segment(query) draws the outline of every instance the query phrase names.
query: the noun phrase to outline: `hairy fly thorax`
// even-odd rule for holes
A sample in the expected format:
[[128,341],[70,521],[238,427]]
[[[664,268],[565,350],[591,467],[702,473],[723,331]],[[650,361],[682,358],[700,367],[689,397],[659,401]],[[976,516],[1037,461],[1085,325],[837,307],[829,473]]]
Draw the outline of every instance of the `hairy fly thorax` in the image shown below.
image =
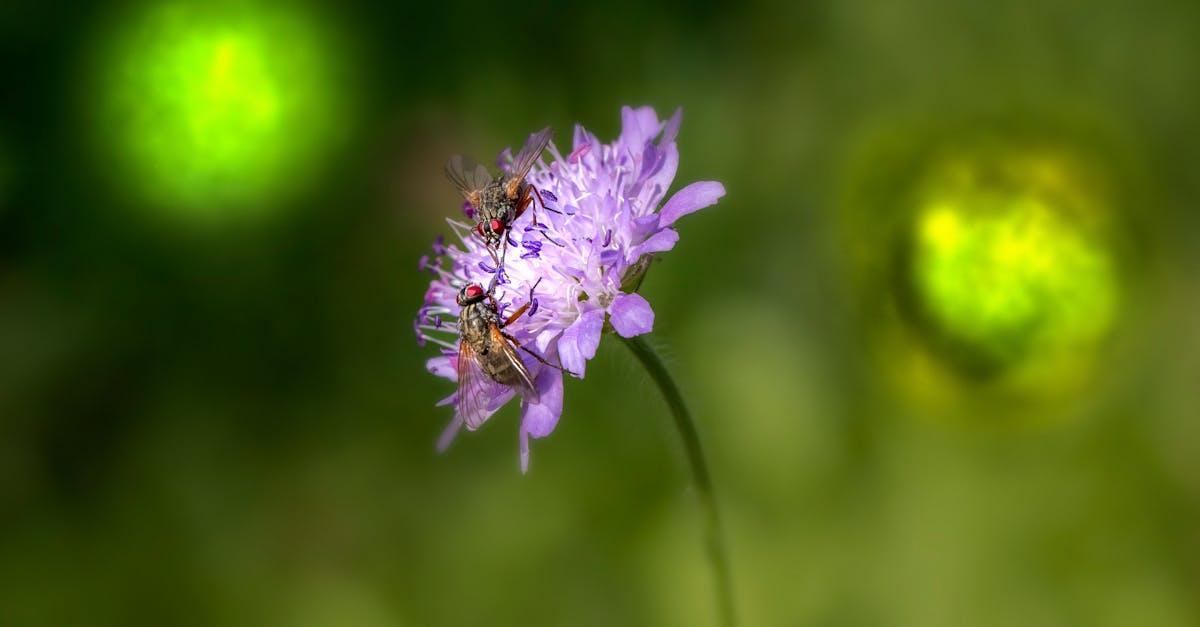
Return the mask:
[[452,156],[445,166],[446,175],[459,191],[470,206],[475,223],[474,230],[491,252],[507,243],[505,237],[514,221],[526,211],[532,209],[536,220],[536,204],[547,210],[556,211],[545,206],[538,191],[525,181],[526,176],[549,142],[552,134],[551,128],[547,127],[531,135],[521,149],[513,158],[507,171],[493,177],[486,167],[477,164],[459,155]]
[[520,210],[520,204],[528,186],[524,181],[501,176],[494,180],[477,193],[475,204],[478,222],[475,228],[489,246],[497,246],[502,242],[503,234],[517,218]]
[[[516,186],[511,186],[511,181],[506,177],[499,177],[479,192],[479,204],[477,211],[481,220],[486,221],[493,219],[498,219],[508,225],[515,219],[519,201],[527,184],[520,180]],[[510,196],[509,188],[515,189],[515,193]]]

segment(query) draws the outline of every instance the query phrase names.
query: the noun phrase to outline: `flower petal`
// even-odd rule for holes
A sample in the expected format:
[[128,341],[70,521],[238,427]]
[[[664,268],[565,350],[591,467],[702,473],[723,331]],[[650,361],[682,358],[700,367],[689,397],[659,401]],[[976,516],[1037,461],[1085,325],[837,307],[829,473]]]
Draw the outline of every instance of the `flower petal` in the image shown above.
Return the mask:
[[678,107],[667,121],[665,125],[662,137],[659,142],[660,146],[672,143],[675,141],[679,130],[682,116],[682,108]]
[[591,146],[599,143],[595,136],[588,132],[582,125],[576,124],[573,136],[573,153],[578,151],[585,146]]
[[522,427],[535,438],[547,437],[554,429],[562,411],[563,401],[563,379],[562,372],[554,368],[548,367],[542,367],[535,381],[539,398],[537,403],[523,403],[522,412]]
[[671,250],[679,239],[679,235],[674,229],[666,228],[657,232],[652,235],[642,243],[632,248],[629,258],[634,261],[640,259],[643,255],[651,253],[664,252]]
[[426,361],[426,365],[427,371],[436,376],[452,380],[457,380],[457,376],[455,364],[450,357],[444,356],[433,357]]
[[463,425],[463,421],[456,415],[443,431],[437,441],[436,449],[439,453],[443,453],[450,446]]
[[671,226],[678,218],[716,203],[725,193],[725,188],[721,183],[713,181],[700,181],[689,185],[675,193],[666,203],[660,212],[659,221],[660,227]]
[[644,145],[659,133],[661,125],[653,108],[646,106],[635,109],[625,106],[621,110],[622,122],[622,128],[620,141],[636,155],[640,155]]
[[585,313],[569,327],[564,331],[559,341],[558,348],[562,366],[581,378],[584,374],[586,361],[594,357],[599,343],[604,319],[604,310],[596,309]]
[[534,341],[534,346],[539,353],[543,355],[547,354],[548,348],[553,340],[557,339],[561,332],[558,328],[546,328],[535,337]]
[[677,170],[679,157],[677,148],[675,144],[668,144],[665,148],[661,149],[663,153],[662,161],[655,173],[644,181],[638,197],[640,202],[638,212],[652,215],[661,201],[674,178]]
[[539,402],[535,403],[522,402],[521,441],[521,467],[523,472],[528,471],[529,457],[528,437],[539,438],[546,437],[552,433],[562,413],[563,399],[563,376],[559,370],[544,366],[534,382],[539,394]]
[[529,451],[529,439],[528,434],[524,428],[520,428],[519,431],[519,452],[521,471],[523,475],[528,472],[530,454]]
[[654,320],[654,313],[648,302],[639,294],[633,293],[631,294],[620,294],[614,299],[610,308],[610,322],[617,333],[623,337],[631,337],[652,331]]

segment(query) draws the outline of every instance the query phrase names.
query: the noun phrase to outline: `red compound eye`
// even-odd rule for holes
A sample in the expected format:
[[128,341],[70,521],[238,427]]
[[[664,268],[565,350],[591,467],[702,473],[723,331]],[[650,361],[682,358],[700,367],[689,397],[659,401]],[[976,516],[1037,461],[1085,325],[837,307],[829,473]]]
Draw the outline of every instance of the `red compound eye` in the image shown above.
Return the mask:
[[483,235],[483,230],[482,232],[483,224],[481,223],[477,223],[475,229],[477,233],[481,236]]
[[483,291],[481,287],[477,285],[469,285],[466,290],[466,294],[468,298],[476,298],[483,294]]
[[496,219],[492,219],[489,225],[493,233],[499,234],[503,231],[504,225],[500,220]]

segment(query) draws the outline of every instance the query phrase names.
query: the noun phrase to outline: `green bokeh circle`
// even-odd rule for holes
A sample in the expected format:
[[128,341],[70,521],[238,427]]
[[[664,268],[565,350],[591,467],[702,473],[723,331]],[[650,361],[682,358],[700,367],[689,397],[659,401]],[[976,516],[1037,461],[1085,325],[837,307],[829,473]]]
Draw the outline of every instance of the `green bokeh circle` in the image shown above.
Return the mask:
[[183,216],[204,219],[260,213],[290,195],[323,161],[322,157],[339,134],[340,89],[330,43],[313,18],[297,11],[247,5],[190,3],[159,5],[121,25],[114,38],[104,76],[105,133],[119,154],[122,173],[155,204]]
[[1006,152],[953,158],[933,169],[917,193],[908,254],[909,296],[921,322],[956,357],[977,369],[990,370],[1041,361],[1054,361],[1089,349],[1111,328],[1119,302],[1119,283],[1112,251],[1103,230],[1105,207],[1087,192],[1085,183],[1067,160],[1057,156]]

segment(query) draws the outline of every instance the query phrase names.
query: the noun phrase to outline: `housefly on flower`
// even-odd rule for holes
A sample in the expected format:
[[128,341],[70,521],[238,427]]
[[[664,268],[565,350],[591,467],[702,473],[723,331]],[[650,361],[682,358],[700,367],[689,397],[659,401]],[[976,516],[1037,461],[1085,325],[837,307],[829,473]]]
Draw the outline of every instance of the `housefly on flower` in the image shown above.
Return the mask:
[[[452,156],[445,166],[446,175],[470,205],[474,213],[475,226],[474,231],[482,239],[494,260],[501,264],[507,247],[507,233],[513,222],[528,209],[533,209],[533,222],[537,223],[535,202],[550,211],[557,211],[546,206],[538,189],[524,179],[547,145],[553,133],[550,126],[530,135],[522,148],[513,159],[509,170],[493,177],[485,166],[476,164],[460,155]],[[495,251],[503,246],[498,260]]]
[[502,319],[492,293],[483,289],[480,285],[472,283],[463,287],[457,295],[456,300],[461,309],[458,322],[459,344],[456,366],[458,389],[455,406],[457,414],[471,431],[477,428],[490,416],[489,399],[496,397],[487,389],[492,385],[502,385],[515,388],[530,403],[539,403],[539,396],[531,375],[514,347],[520,348],[545,365],[572,374],[561,367],[550,363],[541,356],[519,344],[516,339],[502,330],[522,316],[532,305],[536,308],[533,292],[537,284],[530,290],[529,300],[506,319]]

